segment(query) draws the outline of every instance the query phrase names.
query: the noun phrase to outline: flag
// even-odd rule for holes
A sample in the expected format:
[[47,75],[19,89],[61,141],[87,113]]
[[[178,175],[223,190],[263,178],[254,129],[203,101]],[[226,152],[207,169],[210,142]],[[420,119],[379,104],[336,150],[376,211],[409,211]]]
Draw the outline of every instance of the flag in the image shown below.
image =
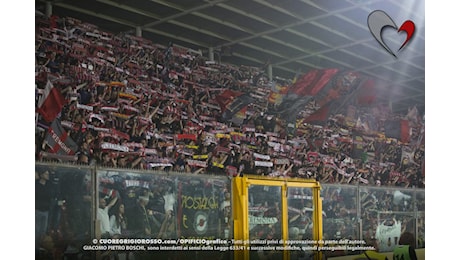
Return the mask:
[[404,119],[399,119],[397,120],[389,120],[385,121],[384,127],[385,131],[385,136],[389,138],[394,138],[399,140],[403,143],[409,143],[410,139],[410,130],[409,121]]
[[355,127],[359,129],[364,128],[364,126],[359,116],[358,117],[358,118],[356,122]]
[[309,102],[315,100],[316,95],[322,98],[327,96],[327,95],[334,84],[328,84],[338,72],[338,69],[320,69],[318,70],[312,70],[299,77],[289,88],[287,93],[284,97],[278,109],[280,116],[285,119],[288,124],[294,124],[299,113]]
[[[291,112],[299,112],[297,111],[293,111],[293,106],[294,103],[302,105],[307,104],[310,99],[305,97],[314,97],[319,94],[323,92],[327,92],[334,84],[328,84],[334,76],[338,71],[338,69],[323,69],[321,70],[312,70],[307,73],[303,75],[292,84],[289,88],[280,106],[280,110],[288,110],[286,111],[289,115]],[[322,94],[321,96],[326,96]],[[299,108],[295,106],[294,107]]]
[[415,163],[414,159],[415,151],[408,147],[402,147],[401,150],[401,164],[410,164]]
[[215,97],[217,99],[215,100],[219,105],[221,109],[221,111],[225,111],[225,110],[234,99],[239,96],[243,95],[243,92],[235,91],[227,89]]
[[46,144],[49,146],[51,154],[52,153],[63,155],[73,155],[78,151],[78,146],[64,130],[60,122],[56,118],[50,126],[46,135],[45,140]]
[[319,109],[314,112],[304,119],[303,118],[302,123],[305,123],[323,125],[328,120],[331,110],[331,104],[329,101],[329,103],[323,106]]
[[298,69],[295,74],[292,80],[292,84],[294,84],[298,79],[301,74],[301,70],[299,69]]
[[418,139],[416,143],[416,146],[419,147],[422,145],[425,145],[425,129],[424,125],[421,125],[421,126],[419,130]]
[[238,112],[233,115],[230,121],[237,125],[241,125],[244,121],[245,117],[246,119],[246,114],[248,106],[246,105]]
[[222,115],[222,120],[231,120],[235,114],[242,110],[243,108],[252,103],[253,103],[254,99],[247,94],[241,92],[229,90],[226,90],[215,98],[221,107]]
[[376,100],[377,95],[375,87],[375,81],[371,79],[367,79],[361,86],[356,95],[356,103],[359,105],[369,105],[373,104]]
[[61,111],[66,102],[65,99],[58,88],[55,88],[51,82],[52,81],[48,81],[44,90],[43,94],[40,98],[38,102],[38,113],[42,116],[44,120],[48,122],[52,122],[57,116]]
[[269,95],[268,98],[268,102],[272,104],[279,105],[280,105],[284,97],[287,93],[289,88],[286,86],[276,85],[274,89],[271,90]]
[[361,159],[364,161],[366,154],[365,156],[364,149],[365,143],[363,137],[359,135],[353,135],[353,144],[352,153],[351,157],[354,159]]
[[411,122],[415,123],[419,123],[421,120],[418,110],[416,106],[412,106],[414,107],[408,109],[408,113],[406,114],[405,119],[409,120]]
[[408,120],[401,120],[400,123],[401,134],[400,141],[404,143],[409,143],[410,141],[411,133],[411,129]]
[[323,89],[323,88],[339,70],[337,69],[322,69],[320,70],[312,70],[305,74],[301,77],[293,84],[289,90],[289,94],[294,94],[298,96],[315,96],[319,91]]

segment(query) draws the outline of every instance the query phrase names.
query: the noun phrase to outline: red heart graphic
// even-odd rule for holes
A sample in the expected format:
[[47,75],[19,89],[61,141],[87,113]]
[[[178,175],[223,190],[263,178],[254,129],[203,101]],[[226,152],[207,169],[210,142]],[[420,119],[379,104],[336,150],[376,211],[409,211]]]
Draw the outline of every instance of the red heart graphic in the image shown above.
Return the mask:
[[415,29],[415,24],[410,20],[405,21],[398,30],[396,25],[390,16],[381,10],[375,10],[369,14],[368,19],[368,26],[371,33],[381,46],[385,48],[385,50],[391,54],[395,57],[397,57],[384,41],[382,37],[382,29],[389,27],[399,31],[405,31],[407,35],[406,39],[400,47],[398,51],[402,49],[409,41],[412,37],[414,33]]
[[401,26],[398,31],[398,32],[403,31],[405,31],[407,34],[406,40],[405,41],[398,50],[398,51],[402,49],[411,38],[412,37],[415,30],[415,24],[410,20],[406,20]]

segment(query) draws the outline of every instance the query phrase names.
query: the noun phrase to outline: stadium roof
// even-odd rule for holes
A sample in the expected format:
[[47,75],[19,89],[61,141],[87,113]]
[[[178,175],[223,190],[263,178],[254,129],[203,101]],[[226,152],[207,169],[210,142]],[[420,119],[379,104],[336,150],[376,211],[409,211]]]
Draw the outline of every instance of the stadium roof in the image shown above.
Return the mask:
[[[358,71],[377,80],[379,99],[384,102],[391,102],[394,113],[405,113],[409,107],[416,105],[419,111],[425,110],[425,0],[230,0],[58,0],[50,1],[36,0],[36,10],[46,13],[47,2],[54,15],[72,17],[97,25],[100,29],[113,33],[126,32],[134,34],[141,31],[143,37],[160,44],[167,45],[171,43],[199,51],[208,57],[211,49],[216,61],[224,63],[262,67],[267,64],[271,64],[273,77],[291,79],[298,73],[304,73],[311,69],[328,68],[348,69]],[[406,33],[395,30],[382,29],[382,40],[395,55],[391,54],[381,46],[371,33],[368,26],[368,17],[374,10],[383,10],[399,29],[406,20],[411,20],[415,25],[415,32],[408,44],[398,51],[398,49],[406,39]]]

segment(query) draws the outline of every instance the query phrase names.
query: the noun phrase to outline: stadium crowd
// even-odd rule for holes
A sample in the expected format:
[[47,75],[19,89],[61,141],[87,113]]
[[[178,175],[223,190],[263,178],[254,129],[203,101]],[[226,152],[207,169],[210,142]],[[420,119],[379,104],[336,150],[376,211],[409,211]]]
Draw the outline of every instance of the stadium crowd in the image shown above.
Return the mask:
[[[51,88],[58,89],[63,98],[60,113],[45,121],[47,111],[37,114],[36,160],[53,160],[121,168],[171,170],[191,173],[239,175],[250,174],[315,178],[324,183],[340,183],[399,186],[424,188],[424,168],[423,122],[415,109],[411,109],[407,115],[394,115],[381,104],[362,106],[348,103],[342,113],[331,114],[322,126],[308,123],[298,124],[291,134],[287,123],[277,111],[281,94],[273,91],[293,84],[288,80],[269,81],[262,68],[221,64],[208,60],[197,52],[171,44],[163,46],[143,38],[126,34],[114,35],[100,30],[95,26],[69,17],[48,19],[36,18],[36,107],[39,112],[46,92]],[[410,123],[413,132],[407,144],[384,135],[382,124],[391,118],[406,118]],[[59,121],[61,127],[67,132],[70,151],[56,151],[48,136],[48,129],[53,121]],[[229,102],[236,97],[233,93],[245,93],[251,95],[253,101],[228,120],[224,120],[223,114]],[[319,107],[313,100],[298,112],[299,117],[304,117]]]
[[[294,85],[294,81],[277,78],[270,82],[264,68],[222,64],[209,60],[199,52],[172,44],[164,46],[130,34],[115,35],[102,31],[96,26],[68,17],[62,18],[54,16],[50,18],[36,16],[35,61],[36,89],[36,160],[92,165],[114,168],[173,171],[188,174],[212,174],[232,177],[251,174],[286,177],[315,178],[322,183],[424,188],[424,123],[416,108],[411,108],[406,115],[392,114],[386,105],[376,102],[357,104],[355,95],[320,122],[303,120],[321,109],[320,99],[312,99],[296,110],[294,126],[280,110],[283,106],[283,91]],[[338,234],[331,233],[340,228],[343,237],[357,238],[355,217],[357,206],[344,197],[357,197],[353,190],[333,186],[325,188],[324,208],[327,218],[342,220],[333,224],[325,237],[332,238]],[[363,231],[367,240],[375,236],[376,214],[373,209],[393,211],[408,211],[414,209],[412,204],[390,202],[394,193],[368,189],[360,195],[364,221]],[[385,121],[406,120],[412,129],[409,138],[385,136]],[[346,80],[350,74],[345,73],[335,81]],[[244,106],[237,106],[235,100],[246,102]],[[251,101],[243,100],[241,96],[249,96]],[[423,202],[418,202],[418,208],[423,210]],[[403,223],[410,230],[414,224]]]

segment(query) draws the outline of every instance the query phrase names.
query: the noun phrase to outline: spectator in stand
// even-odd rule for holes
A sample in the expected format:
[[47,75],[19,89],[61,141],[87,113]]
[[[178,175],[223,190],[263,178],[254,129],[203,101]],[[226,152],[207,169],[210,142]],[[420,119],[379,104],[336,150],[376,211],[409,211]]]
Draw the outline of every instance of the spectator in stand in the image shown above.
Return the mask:
[[78,156],[77,163],[86,165],[90,164],[89,159],[89,158],[88,154],[84,153],[79,153]]
[[52,196],[52,188],[49,179],[49,170],[44,171],[39,173],[39,178],[35,184],[35,237],[37,243],[48,233],[49,212],[51,208]]
[[124,204],[120,202],[115,208],[116,208],[115,212],[110,217],[109,222],[110,220],[111,231],[112,237],[116,238],[127,237],[128,230],[127,229],[127,218],[125,215],[125,206]]
[[105,198],[100,198],[99,201],[99,206],[97,210],[97,219],[99,220],[100,224],[100,230],[101,238],[110,238],[113,236],[112,229],[110,223],[109,210],[114,206],[118,199],[118,197],[114,197],[107,205],[107,203]]
[[[222,120],[222,110],[217,101],[225,90],[239,91],[251,95],[272,91],[268,84],[290,85],[290,81],[270,82],[262,69],[221,64],[206,64],[206,57],[189,54],[172,44],[165,47],[140,42],[127,34],[95,39],[85,33],[96,33],[96,28],[76,21],[65,25],[69,37],[61,38],[56,31],[36,25],[36,106],[49,78],[69,101],[63,108],[58,118],[70,137],[78,144],[79,163],[97,162],[98,166],[143,169],[184,171],[190,173],[224,174],[234,167],[239,176],[246,174],[266,174],[316,179],[326,183],[360,184],[361,212],[365,239],[369,242],[375,239],[375,231],[378,224],[375,209],[393,211],[400,210],[413,211],[414,204],[394,203],[392,190],[386,192],[364,191],[366,186],[424,187],[424,146],[422,140],[408,144],[393,141],[373,132],[365,133],[350,121],[369,116],[375,121],[371,130],[383,132],[383,122],[387,119],[401,118],[383,112],[378,106],[367,108],[355,107],[355,117],[332,113],[327,124],[320,127],[309,124],[299,124],[290,137],[284,119],[276,115],[278,104],[267,102],[267,95],[247,106],[242,124]],[[134,187],[130,187],[123,198],[127,213],[138,213],[129,217],[128,228],[139,232],[134,237],[151,237],[160,234],[168,237],[168,225],[175,216],[164,183],[156,183],[151,193],[136,194]],[[341,228],[342,234],[354,233],[346,228],[356,225],[356,205],[347,205],[348,194],[343,191],[328,196],[330,200],[324,207],[328,218],[340,222],[333,225]],[[74,238],[80,233],[90,234],[89,230],[82,231],[90,220],[90,198],[67,198],[69,219],[75,232],[68,238]],[[43,121],[39,114],[37,122],[40,133],[36,139],[37,156],[46,149],[45,139],[49,123]],[[256,166],[254,153],[268,155],[273,163],[287,158],[287,163],[270,167]],[[365,151],[356,151],[353,138],[356,134],[365,136],[362,141]],[[313,103],[301,109],[298,119],[303,118],[316,109]],[[187,143],[177,139],[177,134],[195,134],[197,139]],[[414,147],[415,155],[403,161],[402,152],[403,147]],[[218,142],[221,134],[230,136],[225,144]],[[424,209],[423,200],[416,199],[417,209]],[[74,194],[75,181],[69,183],[69,194]],[[53,25],[63,29],[60,20]],[[422,124],[415,124],[413,129],[422,128]],[[91,197],[89,188],[84,197]],[[188,159],[196,160],[192,165]],[[331,240],[336,232],[331,232]],[[419,229],[419,235],[425,231]]]
[[[382,121],[402,118],[376,106],[370,109],[354,106],[353,112],[346,116],[332,114],[325,126],[319,127],[301,123],[290,136],[286,136],[285,118],[280,118],[276,112],[277,105],[267,102],[266,98],[256,99],[248,106],[242,125],[222,120],[222,114],[216,102],[223,91],[230,90],[259,95],[270,92],[266,87],[269,82],[262,69],[215,64],[206,64],[205,57],[190,54],[173,45],[165,47],[147,45],[127,34],[98,39],[93,45],[94,38],[85,33],[90,32],[100,34],[94,27],[80,26],[81,21],[71,23],[55,22],[57,27],[67,32],[71,37],[62,38],[57,32],[43,29],[38,22],[36,48],[37,93],[39,97],[48,79],[52,80],[71,102],[64,106],[60,119],[72,139],[80,146],[79,150],[86,154],[78,163],[96,162],[107,166],[111,165],[106,159],[99,158],[102,142],[119,145],[130,152],[117,152],[113,159],[118,162],[116,167],[146,169],[149,163],[174,163],[175,170],[185,168],[182,156],[176,151],[186,144],[174,143],[174,135],[197,131],[202,135],[238,131],[247,136],[240,141],[232,139],[226,147],[248,145],[239,154],[248,153],[250,158],[239,158],[229,154],[214,154],[208,159],[209,165],[200,170],[204,173],[223,173],[221,166],[234,166],[243,174],[270,174],[271,169],[254,165],[253,152],[270,155],[271,160],[288,158],[293,176],[310,177],[316,173],[322,182],[411,187],[424,187],[422,167],[424,158],[422,142],[416,142],[414,156],[401,160],[401,148],[411,146],[396,142],[392,139],[381,138],[357,125],[352,126],[348,120],[379,118],[375,123],[368,120],[374,131],[384,130]],[[356,151],[352,141],[353,134],[365,132],[368,138],[363,139],[364,152]],[[343,160],[359,154],[363,156],[348,164],[346,172],[338,170]],[[314,164],[306,164],[305,154],[309,152],[321,153]],[[204,139],[199,138],[193,144],[201,148],[207,147],[209,152],[214,152],[215,147],[204,145]],[[315,109],[313,102],[298,112],[304,117]],[[318,164],[332,158],[334,162],[328,170]],[[411,119],[412,129],[422,129],[421,122]],[[145,142],[151,143],[149,156],[144,156],[141,150],[147,148]],[[310,175],[300,175],[298,169],[309,168]],[[268,138],[268,132],[276,132],[278,136]],[[132,146],[128,146],[118,140],[128,140]],[[294,145],[298,140],[305,140],[306,144]],[[275,149],[279,145],[287,146],[285,150]],[[199,155],[199,150],[194,150],[190,156]],[[37,144],[37,154],[43,151]],[[414,137],[418,136],[421,131],[414,131]],[[278,83],[286,85],[291,83],[282,81]],[[67,46],[78,47],[70,50]],[[190,173],[197,170],[187,169]]]
[[149,213],[147,206],[149,202],[149,197],[144,195],[139,196],[137,205],[133,211],[130,220],[128,228],[133,232],[133,237],[140,238],[148,238],[152,237],[152,232]]
[[[113,238],[125,238],[129,237],[129,233],[127,229],[127,218],[125,215],[125,206],[122,202],[118,201],[118,202],[115,206],[115,213],[110,216],[110,220],[111,232]],[[123,250],[115,252],[111,252],[111,256],[112,255],[117,259],[127,259],[127,256],[128,258],[130,254],[129,250],[128,252]]]
[[103,167],[108,167],[113,168],[111,167],[116,167],[117,165],[116,159],[108,152],[102,152],[100,161],[100,165]]

